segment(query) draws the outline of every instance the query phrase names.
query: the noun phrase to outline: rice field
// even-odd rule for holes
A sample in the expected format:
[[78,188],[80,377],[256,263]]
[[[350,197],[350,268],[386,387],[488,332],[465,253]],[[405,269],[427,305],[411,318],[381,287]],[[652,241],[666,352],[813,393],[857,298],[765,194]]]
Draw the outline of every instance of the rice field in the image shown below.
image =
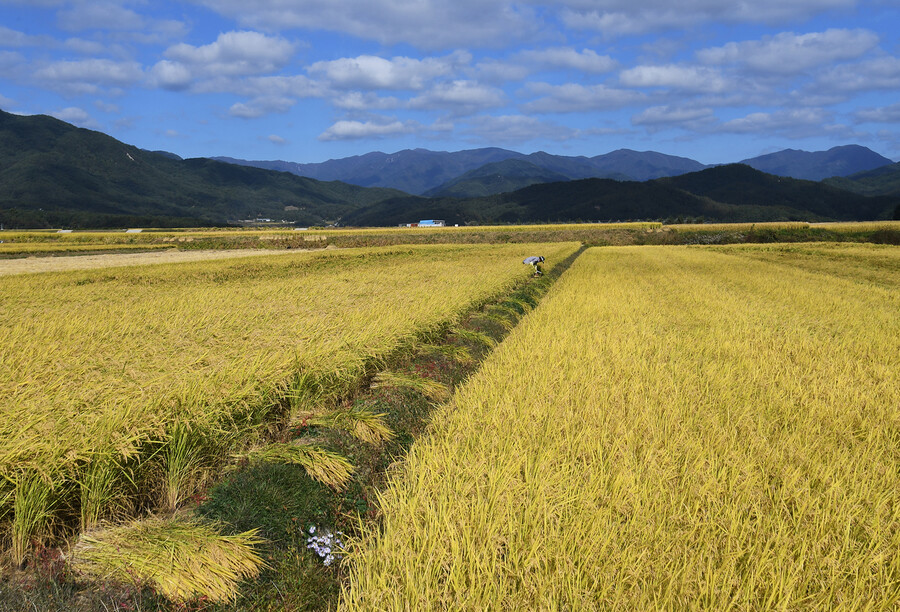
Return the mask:
[[614,247],[587,250],[463,387],[434,416],[429,434],[417,442],[381,497],[382,524],[368,527],[349,549],[350,580],[341,597],[343,610],[896,610],[900,605],[900,326],[899,248],[867,245],[780,247]]
[[127,511],[129,495],[143,505],[164,503],[175,508],[191,490],[172,491],[173,471],[200,472],[204,465],[193,444],[224,456],[287,408],[312,410],[352,390],[372,366],[422,335],[440,330],[469,308],[522,282],[531,270],[520,261],[536,249],[552,264],[577,250],[577,243],[530,245],[408,247],[289,253],[224,260],[17,275],[0,277],[0,539],[12,538],[14,557],[19,563],[30,536],[45,533],[64,515],[80,514],[83,525]]

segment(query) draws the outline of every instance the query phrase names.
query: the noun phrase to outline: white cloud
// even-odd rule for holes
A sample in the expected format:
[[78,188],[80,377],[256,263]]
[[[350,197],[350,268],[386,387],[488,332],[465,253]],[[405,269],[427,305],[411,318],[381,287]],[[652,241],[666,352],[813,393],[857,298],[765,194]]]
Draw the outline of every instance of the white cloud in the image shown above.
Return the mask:
[[106,102],[102,100],[95,100],[94,107],[102,112],[107,113],[119,113],[121,109],[118,105]]
[[840,29],[830,29],[824,32],[799,35],[789,31],[755,41],[732,42],[720,47],[710,48],[699,51],[696,55],[700,61],[709,64],[741,64],[755,71],[778,74],[795,74],[824,65],[858,58],[878,45],[879,39],[876,33],[863,29],[846,30]]
[[114,2],[94,2],[75,3],[71,8],[57,11],[57,22],[61,29],[70,31],[93,30],[143,30],[147,24],[145,20],[141,15]]
[[180,62],[166,60],[161,60],[154,65],[150,72],[150,81],[152,85],[164,89],[175,91],[186,89],[191,84],[192,78],[192,74],[189,68]]
[[699,123],[707,123],[714,119],[713,109],[703,107],[684,107],[654,106],[646,109],[640,113],[632,117],[632,124],[637,125],[659,126],[666,125],[682,125],[695,126]]
[[63,121],[77,125],[82,127],[86,127],[94,129],[99,128],[99,125],[85,110],[78,107],[69,107],[49,113],[52,116]]
[[484,109],[504,106],[506,102],[506,97],[502,90],[467,80],[456,80],[448,82],[440,83],[429,91],[410,100],[409,108],[424,110],[439,109],[449,109],[456,113],[473,113]]
[[417,122],[411,121],[402,122],[398,120],[390,122],[366,122],[342,120],[335,123],[319,136],[318,140],[325,141],[352,140],[381,138],[404,135],[419,131],[422,127]]
[[831,68],[820,73],[816,82],[816,90],[824,90],[830,92],[857,92],[887,90],[900,90],[900,58],[886,56],[860,62],[843,64]]
[[564,0],[560,15],[564,25],[577,30],[596,30],[608,37],[639,34],[669,29],[684,29],[712,22],[773,24],[806,19],[828,10],[854,8],[860,0],[756,0],[752,2],[723,2],[719,0],[683,0],[676,5],[667,0]]
[[761,112],[752,113],[740,118],[723,123],[716,127],[717,131],[729,132],[741,134],[768,134],[779,133],[792,138],[801,138],[820,134],[832,117],[825,109],[810,108],[804,109],[781,110],[769,113]]
[[475,46],[499,46],[509,41],[529,39],[539,33],[541,25],[529,4],[504,0],[418,0],[414,2],[402,2],[395,0],[307,0],[300,2],[281,0],[256,0],[250,4],[243,0],[193,0],[247,27],[278,31],[297,28],[345,33],[367,40],[374,40],[387,45],[407,43],[419,48],[430,49],[464,48]]
[[875,108],[861,109],[856,113],[855,117],[858,122],[891,123],[900,123],[900,103],[896,103],[888,106]]
[[231,106],[229,110],[229,115],[246,119],[257,118],[275,112],[281,113],[286,112],[291,109],[296,102],[294,99],[283,97],[260,97],[250,101],[249,103],[236,103]]
[[165,56],[189,68],[195,76],[231,76],[264,74],[277,71],[289,62],[294,52],[294,44],[283,38],[268,36],[259,32],[245,31],[233,32],[221,33],[215,42],[198,47],[182,43],[169,47],[165,52]]
[[284,138],[274,134],[272,134],[267,137],[268,141],[274,144],[279,145],[285,145],[288,141]]
[[34,72],[34,77],[39,81],[45,82],[48,86],[78,93],[97,93],[101,87],[122,87],[134,84],[142,79],[144,75],[142,68],[137,62],[126,61],[120,62],[107,59],[87,59],[71,61],[67,60],[54,62],[40,68]]
[[428,83],[438,77],[452,73],[458,65],[470,61],[468,54],[453,54],[442,58],[428,58],[421,60],[405,57],[395,57],[390,60],[375,56],[363,55],[357,57],[317,62],[308,67],[307,72],[324,80],[332,87],[340,89],[359,89],[420,90],[426,87]]
[[372,92],[348,92],[330,100],[335,107],[345,110],[355,111],[389,110],[399,108],[402,102],[397,98],[390,96],[386,97],[378,95]]
[[569,47],[557,47],[538,50],[523,51],[517,55],[518,59],[535,68],[571,69],[590,74],[599,74],[609,72],[615,69],[619,64],[608,55],[600,55],[590,49],[585,49],[579,52]]
[[664,88],[691,91],[701,93],[720,93],[728,90],[731,86],[718,70],[706,67],[679,65],[642,65],[622,71],[620,75],[620,80],[622,84],[629,87],[644,88]]
[[562,141],[578,137],[580,133],[570,128],[553,123],[542,121],[536,118],[524,115],[506,115],[502,116],[481,116],[472,119],[463,133],[476,137],[479,142],[494,144],[503,143],[507,144],[520,143],[537,140],[547,140]]
[[536,100],[527,103],[521,106],[525,112],[549,113],[563,113],[618,109],[645,100],[645,95],[639,92],[608,87],[603,84],[588,86],[572,83],[561,85],[553,85],[546,83],[531,83],[526,86],[525,91],[532,95],[542,96]]
[[15,105],[15,101],[12,99],[4,96],[0,93],[0,108],[7,109]]

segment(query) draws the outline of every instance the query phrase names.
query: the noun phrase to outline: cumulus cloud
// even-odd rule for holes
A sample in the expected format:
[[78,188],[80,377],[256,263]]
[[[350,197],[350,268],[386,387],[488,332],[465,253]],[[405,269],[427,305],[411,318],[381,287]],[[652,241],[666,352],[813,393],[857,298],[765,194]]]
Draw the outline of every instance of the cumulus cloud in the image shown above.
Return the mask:
[[580,52],[570,47],[557,47],[538,50],[530,50],[519,53],[517,59],[535,68],[571,69],[590,74],[599,74],[612,71],[618,66],[617,62],[607,55],[600,55],[590,49],[584,49]]
[[97,93],[101,87],[125,87],[136,83],[142,79],[144,75],[141,65],[137,62],[125,61],[120,62],[107,59],[86,59],[72,61],[68,60],[53,62],[42,67],[34,72],[34,78],[45,83],[50,87],[78,93]]
[[477,141],[494,144],[499,143],[513,144],[546,139],[557,141],[562,141],[579,136],[577,131],[555,123],[542,121],[534,117],[523,115],[504,115],[502,116],[480,116],[469,121],[464,133],[475,137]]
[[413,133],[421,129],[421,125],[413,121],[402,122],[398,120],[388,122],[368,121],[364,122],[347,120],[342,120],[335,123],[317,138],[322,141],[356,140],[363,139],[376,139],[403,135]]
[[726,122],[718,126],[716,130],[741,134],[768,133],[766,134],[778,133],[791,138],[801,138],[820,134],[823,128],[831,119],[831,114],[823,109],[813,108],[791,109],[781,110],[769,113],[761,112],[751,113],[743,117]]
[[550,113],[561,113],[616,109],[640,102],[646,98],[645,94],[639,92],[609,87],[603,84],[588,86],[572,83],[561,85],[553,85],[546,83],[530,83],[524,90],[530,94],[541,97],[521,106],[525,112]]
[[114,2],[84,2],[75,4],[71,7],[57,12],[57,21],[60,28],[64,30],[74,31],[89,30],[143,30],[147,24],[144,18],[137,13]]
[[695,127],[703,123],[708,123],[714,119],[714,114],[712,108],[700,107],[684,107],[654,106],[646,109],[640,113],[633,116],[631,121],[633,125],[660,126],[685,125],[691,127]]
[[279,145],[285,145],[288,141],[284,138],[274,134],[272,134],[267,137],[268,141],[274,144]]
[[470,58],[467,54],[455,54],[441,58],[428,58],[420,60],[407,57],[396,57],[389,59],[368,55],[317,62],[308,67],[307,72],[326,81],[332,87],[339,89],[358,89],[421,90],[431,81],[438,77],[452,73],[459,64],[468,62]]
[[817,77],[815,86],[817,90],[821,91],[851,93],[859,92],[885,90],[900,90],[900,58],[885,56],[859,62],[841,64],[823,71]]
[[538,34],[542,25],[529,4],[504,0],[419,0],[415,2],[398,2],[394,0],[306,0],[302,2],[287,2],[283,0],[256,0],[249,4],[243,0],[193,0],[227,17],[236,19],[242,26],[277,31],[300,28],[342,32],[367,40],[374,40],[387,45],[406,43],[425,49],[463,48],[473,46],[498,46],[510,41],[528,39]]
[[289,62],[294,53],[294,44],[284,38],[269,36],[258,32],[248,31],[233,31],[220,34],[215,42],[200,47],[182,43],[169,47],[165,52],[166,57],[187,67],[197,76],[235,76],[264,74],[277,71]]
[[296,102],[293,98],[272,96],[268,97],[260,97],[252,100],[247,103],[236,103],[229,108],[229,115],[247,119],[257,118],[274,112],[283,113],[291,109]]
[[398,98],[391,96],[379,96],[372,92],[348,92],[337,96],[330,101],[336,107],[344,110],[355,111],[389,110],[401,107],[401,102]]
[[663,88],[713,94],[727,91],[731,86],[719,71],[708,67],[671,64],[667,65],[640,65],[620,72],[620,81],[624,86],[639,88]]
[[796,19],[805,19],[828,10],[856,7],[858,0],[793,0],[789,3],[782,0],[756,0],[752,2],[723,2],[715,0],[683,0],[676,5],[666,0],[602,0],[598,2],[590,0],[564,0],[560,16],[564,24],[573,29],[595,30],[609,37],[638,34],[669,29],[683,29],[711,22],[776,24]]
[[427,92],[410,100],[409,108],[424,110],[439,109],[448,109],[457,114],[472,113],[482,110],[506,105],[506,97],[502,90],[467,80],[455,80],[448,82],[440,83]]
[[173,91],[185,90],[192,83],[192,74],[189,68],[180,62],[167,60],[161,60],[154,65],[150,72],[150,82],[154,86]]
[[700,61],[709,64],[741,64],[757,72],[780,74],[795,74],[815,67],[858,58],[878,45],[879,38],[876,33],[863,29],[846,30],[840,29],[830,29],[824,32],[799,35],[788,31],[754,41],[732,42],[720,47],[710,48],[699,51],[696,56]]
[[49,113],[52,116],[63,121],[77,125],[82,127],[86,127],[94,129],[99,128],[99,124],[83,109],[78,107],[69,107]]
[[889,106],[875,108],[863,109],[856,113],[855,117],[858,122],[889,123],[900,123],[900,102]]

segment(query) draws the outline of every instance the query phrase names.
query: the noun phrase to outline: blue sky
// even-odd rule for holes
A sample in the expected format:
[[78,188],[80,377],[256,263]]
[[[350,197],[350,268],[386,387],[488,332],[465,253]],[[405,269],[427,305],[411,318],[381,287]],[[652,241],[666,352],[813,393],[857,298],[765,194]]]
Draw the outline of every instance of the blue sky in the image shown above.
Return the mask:
[[49,114],[143,148],[168,150],[185,157],[212,156],[315,162],[378,150],[388,152],[417,147],[450,151],[487,146],[570,155],[597,155],[621,148],[658,151],[710,163],[734,161],[786,148],[817,150],[858,142],[896,161],[900,153],[900,0],[607,0],[564,0],[552,3],[524,0],[113,0],[0,0],[0,109],[21,114]]

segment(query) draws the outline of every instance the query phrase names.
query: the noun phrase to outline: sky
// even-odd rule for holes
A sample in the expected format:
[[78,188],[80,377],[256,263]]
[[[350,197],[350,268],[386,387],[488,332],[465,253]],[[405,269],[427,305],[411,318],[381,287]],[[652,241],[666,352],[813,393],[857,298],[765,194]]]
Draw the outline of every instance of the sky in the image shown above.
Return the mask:
[[553,3],[523,0],[0,0],[0,109],[20,114],[47,114],[82,127],[98,130],[143,149],[171,151],[183,157],[217,156],[310,163],[375,151],[392,152],[410,148],[450,151],[493,146],[519,151],[592,156],[623,148],[689,157],[704,163],[732,162],[788,148],[816,151],[846,144],[861,144],[893,160],[900,160],[900,0],[563,0]]

